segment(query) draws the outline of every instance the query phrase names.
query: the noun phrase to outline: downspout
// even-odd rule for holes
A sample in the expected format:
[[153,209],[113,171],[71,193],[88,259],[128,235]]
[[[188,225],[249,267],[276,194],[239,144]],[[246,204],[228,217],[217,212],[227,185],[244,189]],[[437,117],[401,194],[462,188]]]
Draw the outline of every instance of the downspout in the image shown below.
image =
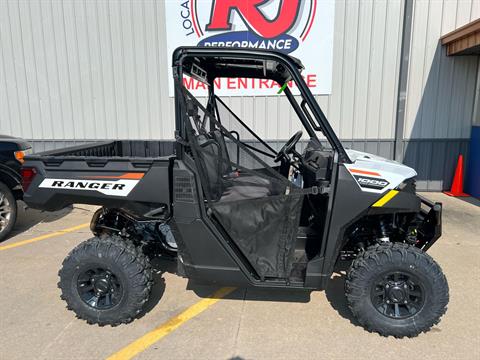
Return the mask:
[[403,162],[403,148],[404,132],[406,99],[407,91],[408,73],[410,57],[410,52],[411,34],[413,18],[413,10],[414,0],[404,0],[404,12],[402,34],[401,50],[399,76],[399,80],[397,96],[397,110],[395,122],[395,128],[394,149],[393,156],[395,161]]

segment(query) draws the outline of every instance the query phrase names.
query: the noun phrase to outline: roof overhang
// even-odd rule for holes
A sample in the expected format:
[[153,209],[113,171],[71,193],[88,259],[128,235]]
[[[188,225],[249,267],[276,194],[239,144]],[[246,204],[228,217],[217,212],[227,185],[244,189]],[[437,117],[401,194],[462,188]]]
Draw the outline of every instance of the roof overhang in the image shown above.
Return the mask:
[[464,55],[480,55],[480,19],[477,19],[441,37],[441,43],[447,47],[447,56]]

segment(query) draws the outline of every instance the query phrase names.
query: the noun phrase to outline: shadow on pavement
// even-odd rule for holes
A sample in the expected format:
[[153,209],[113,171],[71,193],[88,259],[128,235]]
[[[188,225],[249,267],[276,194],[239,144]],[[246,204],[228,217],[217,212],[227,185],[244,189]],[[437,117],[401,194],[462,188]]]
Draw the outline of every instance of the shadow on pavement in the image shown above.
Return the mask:
[[459,199],[463,201],[478,207],[480,207],[480,199],[479,199],[472,197],[460,197],[456,198]]
[[[226,296],[222,299],[231,300],[241,300],[283,302],[287,302],[306,303],[310,302],[311,291],[298,289],[279,289],[271,288],[267,289],[259,288],[238,288]],[[325,292],[327,299],[333,308],[337,311],[339,315],[348,320],[355,326],[361,326],[356,320],[348,307],[344,291],[345,273],[340,267],[337,267],[335,272],[329,283]],[[154,289],[145,313],[149,312],[159,301],[165,288],[165,283],[162,277],[164,272],[175,273],[176,267],[174,261],[159,260],[161,263],[152,263],[155,269],[162,269],[157,272],[155,279],[159,284],[157,290]],[[193,291],[199,298],[211,298],[214,293],[221,287],[192,280],[188,280],[187,289]]]
[[345,273],[334,273],[333,277],[331,278],[326,290],[325,291],[327,299],[331,305],[333,309],[335,309],[339,315],[348,320],[355,326],[360,326],[348,307],[347,301],[345,295],[344,287],[345,281]]
[[18,201],[17,204],[18,211],[17,212],[17,220],[13,229],[11,233],[2,241],[6,241],[8,239],[28,230],[34,226],[40,223],[48,223],[53,222],[62,218],[72,212],[74,206],[69,206],[61,210],[53,212],[46,212],[25,207],[27,206],[22,201]]
[[137,319],[142,317],[151,311],[158,304],[162,297],[164,293],[166,285],[165,280],[163,277],[163,274],[168,273],[175,273],[176,269],[176,261],[162,259],[158,258],[159,259],[153,259],[151,263],[154,271],[153,278],[154,284],[148,301],[145,305],[142,311],[137,315]]
[[163,273],[154,273],[153,278],[154,284],[147,303],[145,305],[140,313],[135,317],[138,319],[144,316],[152,310],[158,304],[164,293],[165,289],[165,281],[163,277],[162,278]]
[[[311,291],[298,289],[297,290],[279,289],[272,288],[268,289],[254,288],[239,288],[222,298],[224,299],[233,300],[271,301],[276,302],[289,302],[306,303],[310,302],[310,297]],[[202,298],[210,298],[215,291],[220,288],[217,286],[201,284],[190,280],[187,285],[187,290],[191,290],[198,296]]]

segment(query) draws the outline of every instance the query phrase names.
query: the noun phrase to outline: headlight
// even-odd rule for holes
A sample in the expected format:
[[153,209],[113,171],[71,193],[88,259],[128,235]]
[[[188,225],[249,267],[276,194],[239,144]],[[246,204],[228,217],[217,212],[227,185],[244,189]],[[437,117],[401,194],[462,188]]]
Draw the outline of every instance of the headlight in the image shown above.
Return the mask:
[[30,154],[32,154],[32,148],[30,148],[28,149],[22,150],[14,152],[14,155],[17,160],[22,164],[24,163],[24,157]]

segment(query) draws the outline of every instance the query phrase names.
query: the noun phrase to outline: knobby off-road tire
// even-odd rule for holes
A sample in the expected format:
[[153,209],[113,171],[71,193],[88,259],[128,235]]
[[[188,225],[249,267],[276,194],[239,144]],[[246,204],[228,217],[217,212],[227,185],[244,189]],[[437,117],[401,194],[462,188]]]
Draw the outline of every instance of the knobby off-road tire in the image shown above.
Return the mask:
[[92,238],[78,245],[66,258],[59,273],[60,280],[58,285],[61,290],[61,298],[66,301],[68,309],[74,311],[78,318],[85,320],[90,324],[107,325],[115,326],[132,322],[142,310],[149,298],[153,282],[151,265],[145,255],[129,241],[118,236],[104,236]]
[[17,204],[14,196],[12,192],[8,186],[2,182],[0,182],[0,241],[4,240],[12,230],[15,224],[17,216]]
[[378,332],[381,336],[408,337],[414,337],[423,332],[428,331],[431,327],[439,322],[442,315],[446,312],[449,299],[449,291],[447,281],[439,265],[427,254],[414,246],[398,243],[390,243],[371,246],[353,261],[347,275],[345,290],[348,304],[350,309],[360,324],[370,332]]

